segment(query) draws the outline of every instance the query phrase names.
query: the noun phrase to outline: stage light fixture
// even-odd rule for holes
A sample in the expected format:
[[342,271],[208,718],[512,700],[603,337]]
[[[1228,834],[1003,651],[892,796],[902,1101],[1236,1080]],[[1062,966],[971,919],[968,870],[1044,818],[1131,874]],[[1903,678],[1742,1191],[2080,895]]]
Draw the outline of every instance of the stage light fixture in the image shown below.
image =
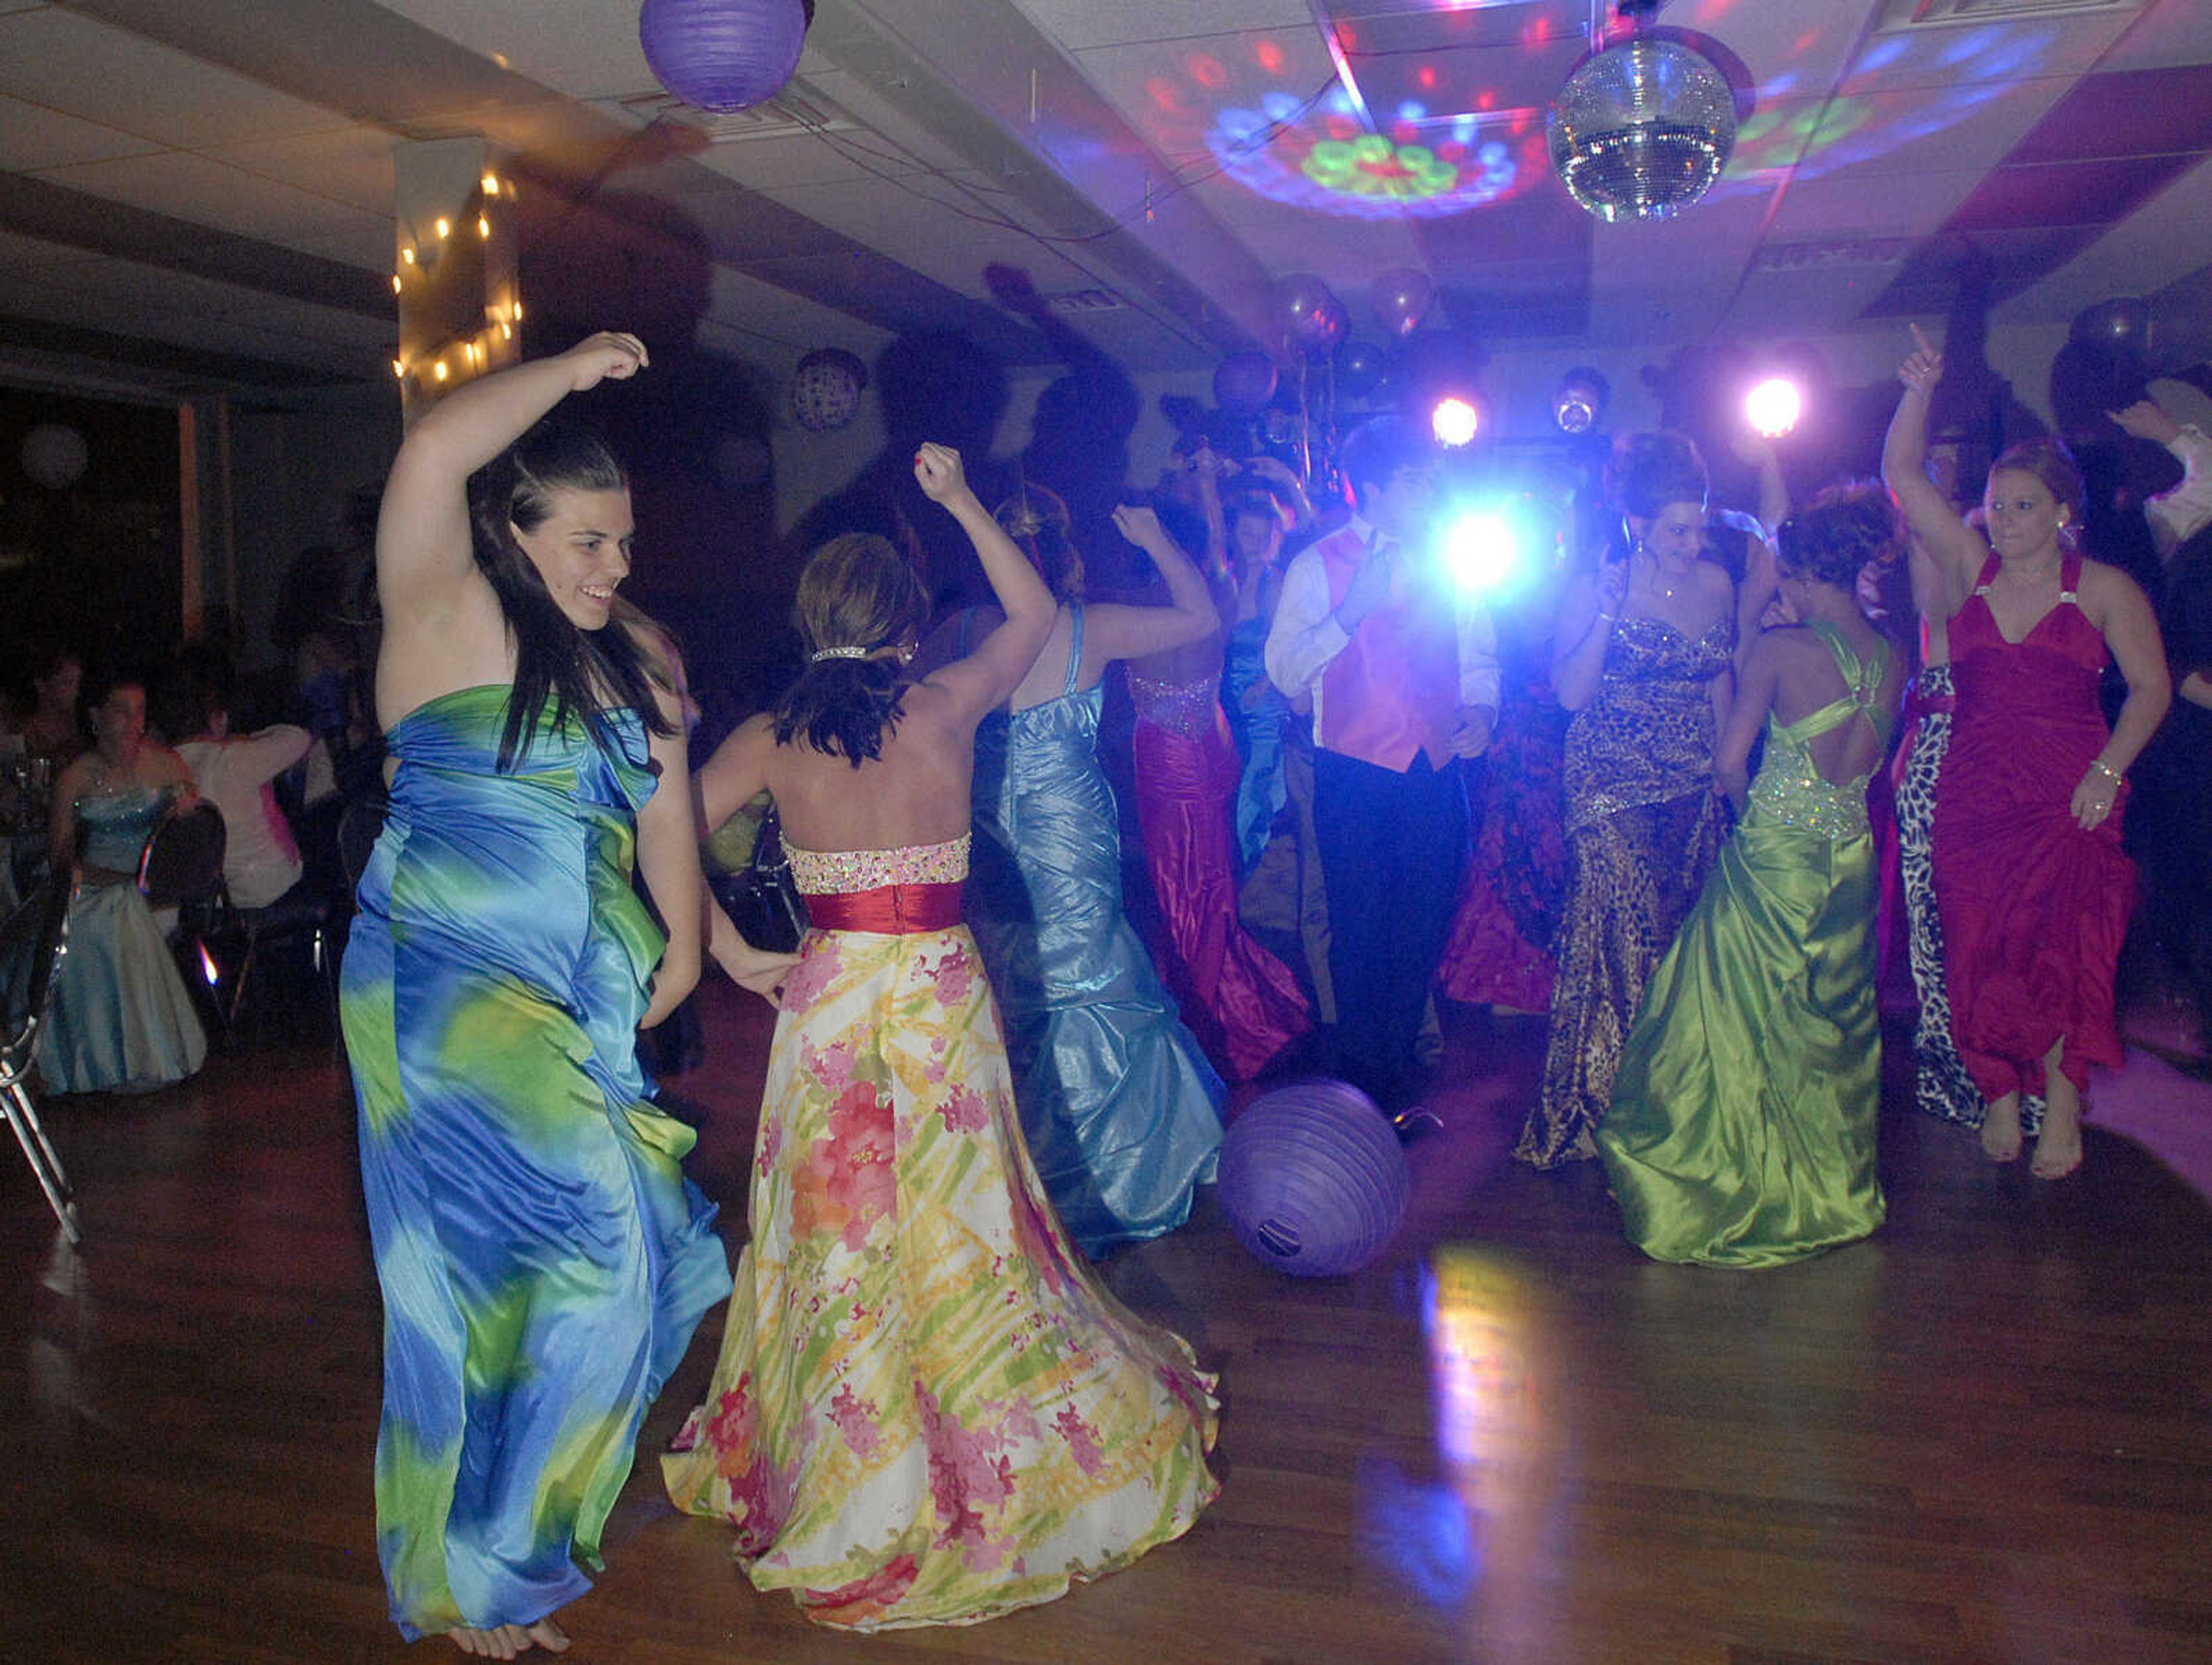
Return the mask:
[[1449,522],[1440,542],[1443,564],[1456,589],[1472,595],[1486,595],[1508,586],[1516,580],[1523,562],[1525,540],[1509,516],[1493,510],[1474,510]]
[[1579,435],[1590,432],[1601,421],[1610,390],[1603,376],[1594,369],[1579,367],[1568,371],[1561,379],[1553,398],[1553,412],[1557,427],[1565,434]]
[[1450,448],[1462,447],[1472,441],[1480,428],[1480,416],[1475,406],[1467,399],[1454,395],[1442,398],[1432,406],[1431,420],[1431,431],[1438,444]]
[[1793,431],[1802,417],[1803,404],[1802,394],[1797,385],[1788,378],[1777,376],[1762,380],[1747,391],[1743,405],[1745,418],[1754,432],[1769,440],[1780,439]]

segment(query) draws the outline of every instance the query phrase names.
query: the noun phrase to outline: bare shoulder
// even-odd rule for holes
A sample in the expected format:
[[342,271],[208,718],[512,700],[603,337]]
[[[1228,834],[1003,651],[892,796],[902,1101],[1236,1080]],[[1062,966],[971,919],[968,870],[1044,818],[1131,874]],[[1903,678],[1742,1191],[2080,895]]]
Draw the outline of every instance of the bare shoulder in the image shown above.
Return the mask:
[[2085,599],[2109,604],[2148,603],[2143,589],[2124,570],[2112,564],[2084,558],[2077,586],[2077,593]]

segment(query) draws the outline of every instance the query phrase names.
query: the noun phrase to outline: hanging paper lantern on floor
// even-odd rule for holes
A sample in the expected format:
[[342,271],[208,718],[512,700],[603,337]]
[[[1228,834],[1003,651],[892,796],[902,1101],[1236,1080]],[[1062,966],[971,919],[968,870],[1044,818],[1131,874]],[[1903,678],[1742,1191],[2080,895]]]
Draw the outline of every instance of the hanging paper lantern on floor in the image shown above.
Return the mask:
[[799,362],[794,375],[792,395],[794,415],[802,427],[816,433],[845,427],[855,417],[866,380],[866,367],[857,356],[843,349],[824,349],[808,353]]
[[731,112],[762,103],[782,89],[796,70],[812,9],[803,0],[644,0],[639,20],[640,41],[650,68],[665,89],[679,100],[709,112]]
[[1401,1221],[1409,1188],[1407,1164],[1396,1132],[1368,1097],[1346,1083],[1323,1080],[1302,1083],[1263,1095],[1236,1118],[1224,1136],[1218,1165],[1218,1197],[1237,1240],[1261,1261],[1294,1276],[1326,1276],[1351,1272],[1368,1263],[1386,1247]]

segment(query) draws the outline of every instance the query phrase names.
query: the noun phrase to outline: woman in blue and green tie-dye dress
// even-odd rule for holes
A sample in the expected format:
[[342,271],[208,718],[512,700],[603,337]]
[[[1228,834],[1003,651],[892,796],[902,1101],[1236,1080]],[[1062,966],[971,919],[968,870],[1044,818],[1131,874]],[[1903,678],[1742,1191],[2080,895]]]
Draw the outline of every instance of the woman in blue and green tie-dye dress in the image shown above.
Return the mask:
[[[376,1455],[377,1535],[394,1619],[405,1636],[446,1632],[465,1653],[501,1659],[568,1644],[552,1613],[586,1589],[604,1521],[629,1470],[641,1414],[729,1280],[709,1206],[678,1169],[692,1133],[655,1108],[635,1056],[635,1030],[658,1022],[696,981],[704,918],[672,659],[648,625],[613,598],[629,566],[630,502],[622,472],[595,436],[543,417],[565,394],[641,368],[646,354],[632,337],[601,334],[565,354],[481,379],[422,416],[396,459],[380,518],[377,558],[384,622],[376,695],[395,764],[389,818],[363,878],[343,972],[343,1027],[360,1104],[364,1186],[385,1308],[385,1402]],[[665,939],[631,887],[635,866],[665,924]]]

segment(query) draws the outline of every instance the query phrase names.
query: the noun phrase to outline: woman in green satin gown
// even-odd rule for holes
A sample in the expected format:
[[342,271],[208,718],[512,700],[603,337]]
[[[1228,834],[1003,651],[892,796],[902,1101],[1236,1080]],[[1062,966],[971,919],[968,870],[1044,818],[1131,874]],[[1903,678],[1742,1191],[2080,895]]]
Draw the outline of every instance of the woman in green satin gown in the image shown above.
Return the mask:
[[[1625,1048],[1611,1106],[1595,1136],[1632,1240],[1656,1260],[1741,1266],[1779,1265],[1869,1235],[1885,1215],[1875,1163],[1881,1057],[1872,939],[1879,870],[1865,803],[1868,781],[1887,756],[1904,685],[1895,655],[1860,611],[1854,588],[1863,566],[1894,552],[1897,529],[1885,494],[1867,485],[1827,493],[1780,530],[1781,595],[1799,624],[1765,632],[1743,662],[1741,690],[1716,753],[1716,782],[1736,804],[1741,818],[1698,902],[1653,978]],[[1748,758],[1763,724],[1767,744],[1756,781],[1747,780]]]

